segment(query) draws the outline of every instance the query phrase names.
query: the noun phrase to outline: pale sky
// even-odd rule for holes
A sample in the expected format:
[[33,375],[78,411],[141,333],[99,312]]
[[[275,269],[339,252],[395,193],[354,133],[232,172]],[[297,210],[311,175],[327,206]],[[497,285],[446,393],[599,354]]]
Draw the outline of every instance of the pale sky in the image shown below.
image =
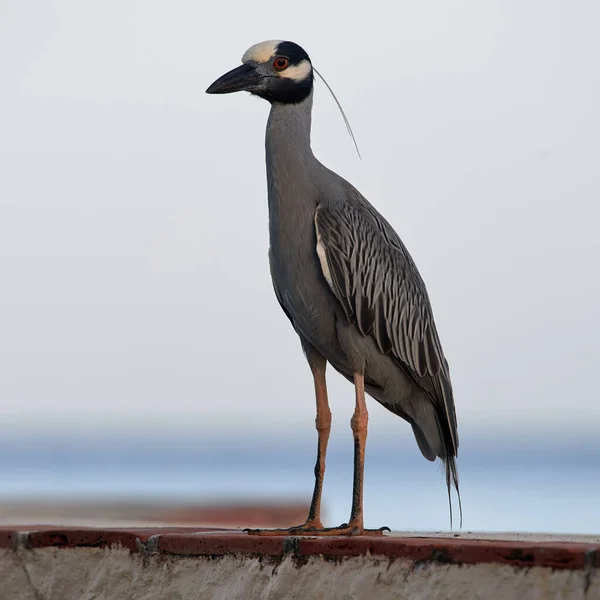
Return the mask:
[[[365,3],[306,1],[301,3],[154,1],[2,0],[0,10],[0,421],[3,426],[167,425],[206,428],[255,424],[313,427],[314,412],[312,380],[296,336],[275,300],[269,276],[264,140],[268,103],[244,94],[209,96],[203,92],[216,77],[238,65],[245,48],[264,39],[290,39],[302,45],[336,92],[352,124],[364,159],[358,159],[333,101],[320,81],[316,85],[312,144],[318,158],[351,181],[384,214],[405,241],[426,282],[453,379],[460,428],[490,431],[497,426],[540,430],[553,425],[575,433],[600,427],[600,403],[597,387],[600,359],[600,244],[597,227],[600,217],[600,3],[592,1],[372,1]],[[331,370],[329,381],[333,419],[347,423],[354,405],[351,386]],[[409,432],[398,418],[371,403],[371,426]]]

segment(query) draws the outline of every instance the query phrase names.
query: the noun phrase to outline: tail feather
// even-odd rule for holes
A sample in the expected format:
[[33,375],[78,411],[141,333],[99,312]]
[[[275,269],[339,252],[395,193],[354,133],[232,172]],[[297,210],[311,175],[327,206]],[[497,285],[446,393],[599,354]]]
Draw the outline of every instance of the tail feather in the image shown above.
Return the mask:
[[[450,516],[450,528],[453,528],[453,510],[451,492],[452,486],[456,490],[458,501],[460,528],[462,528],[463,520],[462,506],[456,460],[458,452],[458,436],[456,428],[456,419],[452,401],[452,414],[448,414],[446,407],[432,402],[426,397],[421,397],[412,402],[402,405],[389,403],[382,399],[377,389],[369,385],[367,390],[379,403],[411,424],[419,449],[425,458],[432,461],[439,457],[444,464]],[[450,399],[452,399],[450,388]]]
[[411,422],[412,428],[419,448],[424,457],[431,461],[438,457],[443,461],[445,473],[445,478],[447,489],[450,517],[450,527],[452,530],[453,524],[453,510],[451,492],[453,486],[457,492],[460,521],[460,528],[462,528],[462,506],[459,485],[458,471],[456,462],[457,450],[454,446],[453,438],[444,429],[440,423],[438,418],[438,425],[435,436],[431,434],[431,428],[429,428],[427,434],[415,423]]
[[439,457],[443,461],[445,472],[445,478],[447,489],[450,517],[450,527],[452,530],[453,524],[453,510],[451,494],[451,488],[454,487],[457,492],[460,521],[460,528],[462,528],[462,506],[459,485],[458,471],[456,462],[457,450],[454,445],[454,437],[450,435],[449,431],[445,431],[444,427],[440,422],[440,415],[437,415],[437,427],[434,428],[428,427],[425,431],[416,423],[412,419],[408,418],[413,430],[419,449],[425,458],[432,461]]
[[415,438],[423,456],[429,460],[435,460],[436,456],[442,460],[444,465],[450,515],[450,528],[453,528],[453,511],[451,493],[451,488],[455,487],[457,495],[460,519],[460,528],[462,528],[462,506],[459,486],[458,471],[456,462],[458,437],[456,431],[452,432],[452,424],[448,422],[442,409],[432,404],[426,404],[422,406],[423,414],[427,414],[426,409],[429,409],[429,419],[421,419],[419,423],[410,419]]
[[453,511],[451,493],[452,486],[454,486],[457,494],[459,511],[460,523],[459,527],[462,528],[463,520],[462,506],[459,485],[458,474],[455,456],[448,456],[443,460],[445,468],[445,475],[449,505],[450,519],[450,527],[452,530],[453,524]]

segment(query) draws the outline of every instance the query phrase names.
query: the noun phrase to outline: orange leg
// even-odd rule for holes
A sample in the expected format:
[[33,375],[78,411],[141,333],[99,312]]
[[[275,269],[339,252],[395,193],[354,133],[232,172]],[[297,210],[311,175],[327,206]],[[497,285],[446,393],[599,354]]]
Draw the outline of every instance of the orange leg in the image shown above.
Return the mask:
[[364,529],[363,506],[364,472],[364,466],[366,442],[368,427],[368,413],[365,400],[364,381],[364,376],[356,374],[354,376],[356,403],[355,411],[351,420],[351,425],[354,441],[354,467],[353,490],[353,499],[350,519],[349,528],[355,528],[362,533]]
[[323,529],[320,517],[322,491],[325,468],[325,461],[332,420],[330,408],[329,408],[325,374],[327,362],[323,359],[311,365],[314,379],[316,402],[316,417],[315,422],[318,435],[318,444],[317,459],[314,470],[315,478],[315,486],[307,520],[299,529]]
[[316,417],[315,422],[318,435],[318,445],[317,458],[314,470],[315,478],[315,484],[308,516],[306,522],[299,526],[286,529],[266,529],[246,530],[252,535],[285,535],[300,534],[304,532],[313,532],[324,529],[320,517],[322,491],[325,468],[325,461],[332,419],[328,401],[326,382],[326,360],[322,356],[310,353],[309,362],[313,376],[316,399]]
[[318,455],[315,467],[315,487],[307,521],[301,526],[288,529],[258,530],[246,530],[252,535],[297,535],[320,536],[353,535],[382,535],[387,526],[376,530],[364,530],[363,504],[364,466],[368,421],[368,413],[365,400],[364,375],[356,373],[354,377],[356,400],[356,406],[351,422],[354,441],[354,465],[353,498],[350,521],[336,528],[323,528],[320,518],[320,509],[322,486],[325,467],[325,458],[331,423],[331,415],[328,404],[325,380],[325,361],[322,366],[311,363],[315,384],[317,407]]
[[351,420],[351,425],[354,441],[354,463],[353,498],[350,521],[336,528],[326,528],[319,531],[312,532],[312,535],[323,536],[329,536],[342,535],[346,536],[361,535],[382,535],[384,530],[390,530],[386,527],[374,530],[364,529],[363,500],[365,451],[368,425],[368,413],[366,405],[363,374],[355,373],[354,378],[356,400],[355,411]]

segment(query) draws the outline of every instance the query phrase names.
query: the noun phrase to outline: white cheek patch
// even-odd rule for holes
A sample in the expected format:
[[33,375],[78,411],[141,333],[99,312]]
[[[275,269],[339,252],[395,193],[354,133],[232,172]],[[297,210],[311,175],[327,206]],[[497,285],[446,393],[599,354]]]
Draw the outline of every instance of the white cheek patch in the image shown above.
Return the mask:
[[281,42],[281,40],[268,40],[251,46],[244,54],[242,58],[242,62],[245,63],[250,61],[254,61],[260,63],[264,63],[270,60],[271,57],[275,54],[277,47]]
[[310,74],[312,70],[311,63],[306,59],[301,61],[298,65],[293,65],[284,70],[279,72],[279,76],[297,81],[301,81],[307,78]]

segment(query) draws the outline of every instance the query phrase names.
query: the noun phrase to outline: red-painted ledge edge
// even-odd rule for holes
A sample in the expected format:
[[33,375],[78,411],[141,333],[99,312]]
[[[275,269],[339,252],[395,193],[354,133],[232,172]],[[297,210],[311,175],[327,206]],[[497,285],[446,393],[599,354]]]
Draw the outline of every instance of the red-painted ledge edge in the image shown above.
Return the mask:
[[519,541],[387,536],[378,537],[335,537],[327,538],[303,537],[251,536],[239,530],[207,528],[90,528],[29,526],[0,527],[0,548],[7,549],[72,548],[98,548],[123,547],[134,553],[192,557],[234,555],[282,558],[287,555],[302,560],[318,555],[331,559],[369,555],[392,559],[403,559],[419,562],[430,562],[450,564],[471,564],[494,563],[519,567],[545,567],[574,570],[600,568],[600,544],[590,543]]

